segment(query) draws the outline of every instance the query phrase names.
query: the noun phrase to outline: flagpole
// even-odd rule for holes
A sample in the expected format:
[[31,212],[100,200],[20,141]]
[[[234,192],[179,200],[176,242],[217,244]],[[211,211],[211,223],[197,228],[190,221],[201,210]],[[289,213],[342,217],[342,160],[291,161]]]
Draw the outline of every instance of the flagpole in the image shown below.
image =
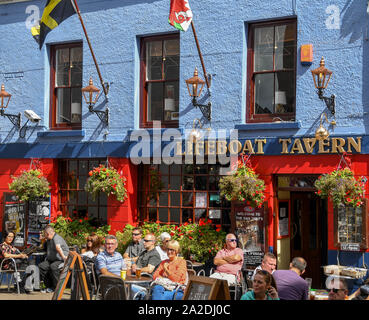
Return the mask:
[[206,84],[208,89],[210,88],[210,87],[206,71],[202,55],[201,51],[197,37],[195,27],[192,19],[191,21],[191,25],[193,33],[197,48],[201,63],[203,71]]
[[106,88],[100,71],[94,52],[89,38],[82,18],[80,12],[79,8],[77,4],[76,0],[71,0],[72,4],[73,4],[74,1],[74,6],[79,17],[84,33],[92,55],[97,71],[105,96],[106,98],[108,94],[108,88]]

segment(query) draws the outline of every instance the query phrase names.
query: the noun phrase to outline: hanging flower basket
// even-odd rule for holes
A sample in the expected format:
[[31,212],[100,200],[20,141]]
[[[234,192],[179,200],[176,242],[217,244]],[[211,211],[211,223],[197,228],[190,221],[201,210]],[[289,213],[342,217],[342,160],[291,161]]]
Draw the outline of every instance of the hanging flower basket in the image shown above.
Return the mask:
[[157,193],[161,194],[160,193],[160,190],[162,190],[164,186],[164,185],[161,179],[161,175],[159,171],[155,168],[154,167],[150,167],[149,170],[149,189],[148,194],[149,200],[156,199]]
[[265,184],[263,180],[258,178],[258,176],[253,169],[241,161],[238,161],[238,167],[235,173],[229,176],[222,177],[219,182],[220,191],[220,195],[225,197],[227,200],[232,201],[246,202],[246,204],[251,206],[260,208],[265,200]]
[[116,199],[121,202],[125,201],[127,197],[127,191],[125,186],[126,178],[118,173],[116,169],[110,167],[106,167],[100,164],[100,165],[89,172],[89,177],[86,183],[85,188],[86,191],[92,194],[93,199],[95,200],[100,192],[104,192],[108,195],[115,195]]
[[9,189],[14,192],[20,201],[26,201],[41,198],[49,197],[49,191],[50,185],[47,179],[42,174],[41,170],[37,169],[30,169],[30,170],[22,172],[20,176],[12,176],[12,181],[9,185]]
[[354,178],[354,174],[351,169],[347,168],[334,170],[333,172],[321,175],[315,182],[315,186],[317,189],[316,194],[323,198],[323,199],[330,198],[332,199],[334,207],[337,207],[341,205],[357,207],[361,206],[363,202],[365,191],[365,184],[362,180],[362,178],[358,179]]

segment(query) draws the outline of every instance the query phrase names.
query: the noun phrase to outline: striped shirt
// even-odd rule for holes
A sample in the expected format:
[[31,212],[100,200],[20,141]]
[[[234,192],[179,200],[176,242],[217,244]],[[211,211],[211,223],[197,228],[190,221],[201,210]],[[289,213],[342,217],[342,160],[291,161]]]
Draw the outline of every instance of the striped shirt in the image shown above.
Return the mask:
[[114,254],[112,255],[108,254],[105,249],[104,251],[99,253],[96,258],[95,264],[98,274],[100,274],[102,268],[105,268],[110,272],[119,276],[120,276],[120,271],[122,268],[126,268],[126,266],[124,260],[122,256],[119,252],[114,252]]

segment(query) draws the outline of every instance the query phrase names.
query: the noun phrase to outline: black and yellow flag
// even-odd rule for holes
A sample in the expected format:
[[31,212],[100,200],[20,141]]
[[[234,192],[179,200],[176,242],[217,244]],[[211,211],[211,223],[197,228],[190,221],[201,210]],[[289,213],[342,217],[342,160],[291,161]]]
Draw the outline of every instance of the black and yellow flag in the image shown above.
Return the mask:
[[33,27],[31,30],[32,35],[39,44],[39,48],[41,49],[48,33],[69,17],[77,12],[75,8],[72,0],[47,0],[47,2],[43,12],[42,17],[38,25]]

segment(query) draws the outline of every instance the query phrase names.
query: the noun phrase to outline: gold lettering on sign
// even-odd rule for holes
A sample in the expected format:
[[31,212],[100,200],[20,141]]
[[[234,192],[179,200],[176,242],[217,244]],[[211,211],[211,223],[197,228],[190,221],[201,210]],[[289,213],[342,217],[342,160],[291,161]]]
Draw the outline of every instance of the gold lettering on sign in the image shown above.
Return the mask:
[[181,155],[181,156],[185,154],[186,153],[182,151],[182,142],[180,141],[177,142],[176,155]]
[[242,152],[244,154],[254,154],[255,152],[253,148],[252,144],[250,140],[245,140],[245,141]]
[[306,152],[308,153],[312,153],[314,149],[314,147],[316,143],[316,138],[303,138],[303,140]]
[[293,155],[294,151],[296,151],[300,154],[304,154],[305,153],[301,142],[300,139],[295,139],[295,140],[290,152],[291,153],[292,153]]
[[[242,145],[240,141],[236,140],[231,140],[229,144],[228,149],[231,154],[237,154],[241,151],[242,147]],[[236,147],[236,151],[235,148],[234,144],[238,145]]]
[[217,154],[226,154],[227,150],[227,141],[223,140],[218,140],[217,143]]
[[345,139],[341,138],[332,138],[332,144],[331,153],[343,153],[345,152],[344,148],[343,148],[346,142]]
[[330,144],[330,143],[329,139],[325,139],[323,140],[319,140],[319,148],[318,153],[329,153],[329,149],[327,150],[324,149],[325,146],[329,146]]
[[291,139],[284,139],[280,138],[279,141],[279,143],[282,143],[282,152],[280,153],[284,154],[288,154],[289,153],[288,151],[288,147],[287,143],[289,144],[291,143]]
[[351,153],[352,151],[351,146],[357,151],[355,152],[361,153],[361,141],[362,137],[358,137],[357,139],[357,143],[353,137],[348,137],[347,139],[348,149],[347,147],[347,152]]
[[263,145],[263,143],[266,144],[266,139],[255,139],[255,141],[257,144],[257,154],[264,154]]
[[207,155],[216,155],[216,144],[214,140],[209,140],[205,146],[205,151]]
[[198,141],[195,144],[195,155],[203,155],[204,147],[204,141],[202,140]]

